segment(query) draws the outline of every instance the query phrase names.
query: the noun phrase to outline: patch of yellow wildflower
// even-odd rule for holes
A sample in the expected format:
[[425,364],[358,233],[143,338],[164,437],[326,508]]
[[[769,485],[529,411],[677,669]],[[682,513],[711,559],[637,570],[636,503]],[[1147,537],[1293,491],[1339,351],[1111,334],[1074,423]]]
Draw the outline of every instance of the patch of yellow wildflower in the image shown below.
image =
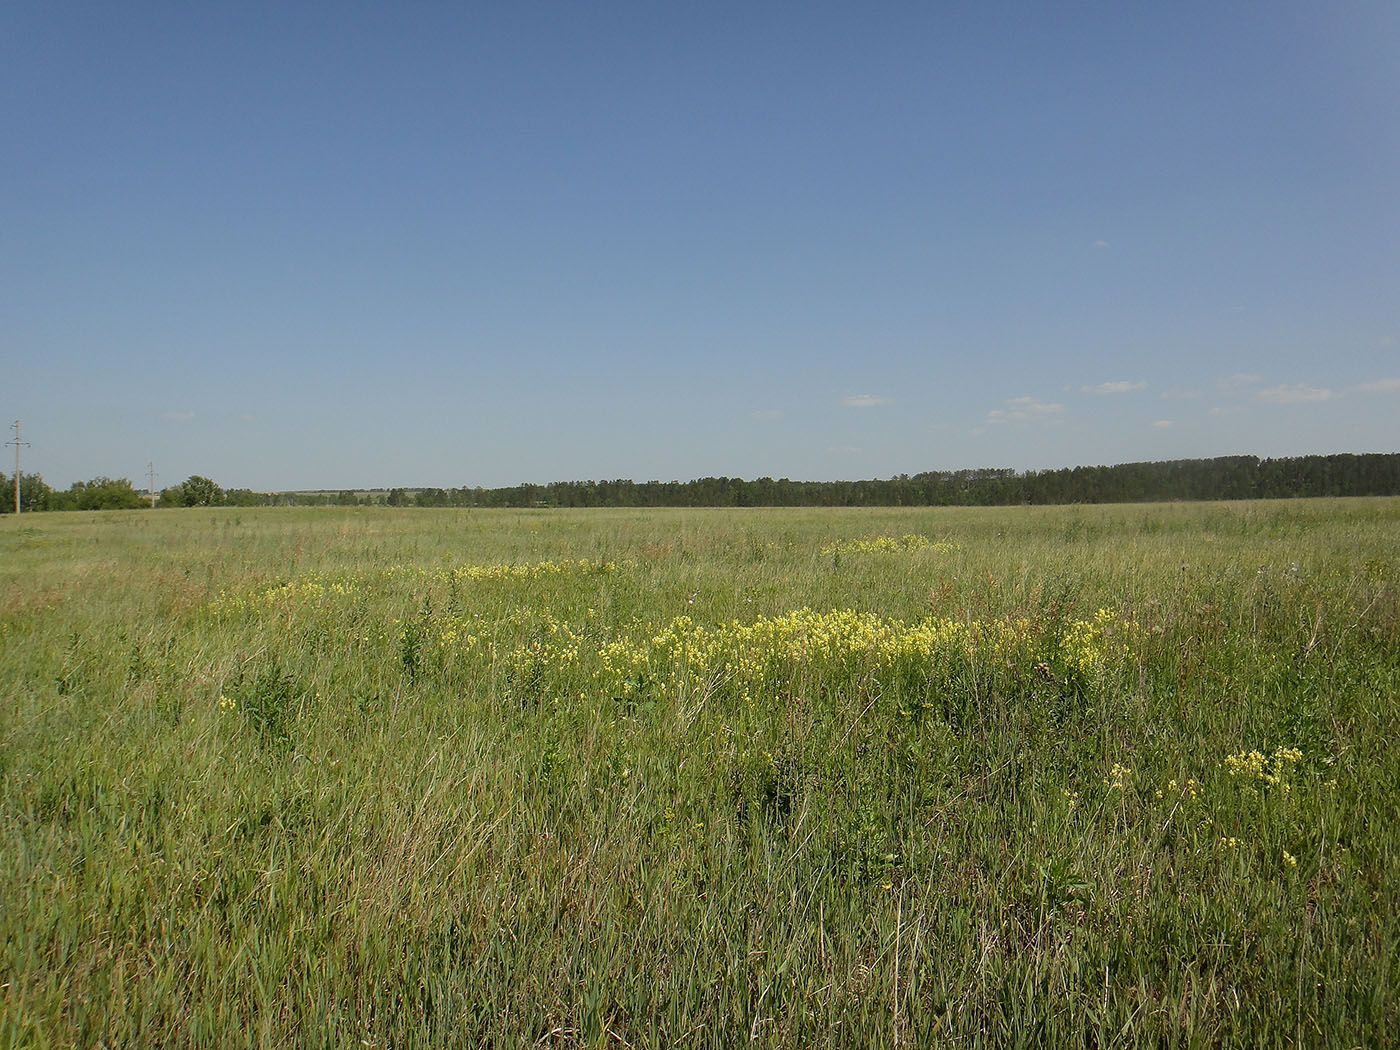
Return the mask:
[[821,554],[826,556],[931,550],[937,553],[952,553],[961,549],[958,544],[946,541],[933,541],[921,534],[907,534],[900,537],[883,536],[834,542],[821,546]]
[[[626,697],[643,688],[665,695],[688,689],[722,687],[746,699],[791,687],[799,682],[927,676],[934,668],[975,664],[1013,668],[1033,666],[1039,640],[1035,627],[1027,620],[980,622],[929,618],[911,623],[847,609],[821,613],[804,608],[778,616],[706,626],[683,615],[660,627],[637,623],[599,641],[592,627],[576,628],[543,614],[535,637],[504,652],[506,665],[518,671],[548,667],[562,673],[587,671],[595,690]],[[1065,661],[1084,671],[1103,666],[1114,654],[1102,651],[1103,633],[1088,625],[1064,651]]]
[[1088,672],[1127,655],[1129,651],[1126,637],[1128,625],[1121,623],[1113,611],[1100,608],[1091,621],[1073,620],[1066,624],[1060,642],[1061,649],[1068,664],[1082,672]]
[[594,559],[577,559],[559,561],[549,560],[524,564],[466,565],[454,569],[425,574],[435,579],[450,579],[456,582],[469,581],[476,582],[502,580],[537,580],[548,577],[567,576],[584,576],[610,574],[617,571],[618,566],[616,562]]
[[1290,773],[1303,757],[1299,749],[1279,746],[1270,757],[1257,750],[1248,751],[1226,756],[1223,763],[1230,776],[1252,781],[1258,781],[1285,794],[1291,791]]
[[407,580],[430,585],[460,584],[465,582],[534,581],[553,577],[607,575],[619,570],[618,562],[598,559],[571,560],[477,565],[469,564],[451,568],[428,569],[414,566],[392,565],[376,572],[355,574],[332,578],[314,572],[305,574],[293,580],[244,595],[222,593],[210,603],[210,610],[217,616],[246,612],[260,613],[330,607],[349,599],[363,598],[374,589],[374,585],[395,580]]
[[[377,646],[399,637],[405,652],[427,646],[437,672],[455,673],[482,659],[530,687],[565,695],[662,696],[718,690],[746,699],[824,684],[858,682],[923,690],[935,679],[973,669],[981,676],[1030,677],[1050,653],[1064,669],[1089,676],[1116,665],[1128,650],[1121,640],[1128,627],[1105,609],[1090,619],[1047,624],[1025,618],[985,621],[927,618],[909,622],[850,609],[819,612],[804,607],[779,615],[705,626],[684,615],[661,624],[639,621],[606,627],[590,609],[579,624],[568,623],[539,606],[513,605],[486,619],[478,612],[463,614],[449,601],[449,611],[423,611],[409,620],[329,624],[354,644]],[[574,575],[611,574],[620,569],[616,562],[583,559],[428,570],[401,566],[333,579],[311,574],[240,597],[220,596],[211,606],[216,616],[343,616],[347,609],[365,613],[390,579],[442,585],[484,581],[531,581]]]
[[242,612],[263,612],[328,606],[358,594],[360,590],[359,580],[352,578],[329,581],[315,573],[309,573],[299,578],[244,595],[232,595],[222,592],[210,604],[210,609],[216,616]]

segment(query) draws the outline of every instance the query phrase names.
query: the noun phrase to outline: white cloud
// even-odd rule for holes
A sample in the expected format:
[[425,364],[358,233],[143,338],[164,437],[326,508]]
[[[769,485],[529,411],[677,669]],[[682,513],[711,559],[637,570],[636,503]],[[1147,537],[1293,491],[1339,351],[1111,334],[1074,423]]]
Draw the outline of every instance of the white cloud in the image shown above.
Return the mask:
[[749,416],[756,420],[774,420],[782,418],[784,413],[780,410],[775,409],[753,410]]
[[1083,386],[1079,388],[1081,392],[1099,395],[1106,395],[1119,394],[1144,389],[1149,385],[1144,379],[1137,381],[1110,381],[1091,386]]
[[1388,377],[1368,381],[1355,385],[1351,389],[1359,392],[1383,394],[1400,392],[1400,377]]
[[1169,429],[1174,425],[1174,421],[1166,419],[1159,419],[1151,424],[1152,427],[1156,429]]
[[1282,385],[1271,387],[1258,391],[1255,396],[1256,400],[1272,404],[1291,404],[1321,402],[1332,400],[1340,395],[1329,389],[1312,387],[1302,383],[1290,385]]
[[1216,383],[1217,389],[1224,391],[1233,391],[1246,387],[1258,385],[1264,382],[1264,377],[1256,374],[1246,373],[1237,373],[1220,379]]
[[1097,249],[1103,249],[1109,247],[1109,242],[1102,240],[1095,240],[1091,246]]
[[1058,418],[1063,412],[1063,405],[1059,403],[1049,403],[1030,396],[1009,399],[1004,402],[1006,408],[990,410],[984,423],[995,424],[1018,422],[1027,423],[1032,422],[1057,423],[1063,421]]
[[841,400],[841,404],[847,407],[860,408],[868,408],[890,403],[893,399],[887,396],[866,393],[847,396]]
[[196,416],[195,411],[166,411],[161,414],[161,418],[165,420],[172,421],[183,422],[193,420]]

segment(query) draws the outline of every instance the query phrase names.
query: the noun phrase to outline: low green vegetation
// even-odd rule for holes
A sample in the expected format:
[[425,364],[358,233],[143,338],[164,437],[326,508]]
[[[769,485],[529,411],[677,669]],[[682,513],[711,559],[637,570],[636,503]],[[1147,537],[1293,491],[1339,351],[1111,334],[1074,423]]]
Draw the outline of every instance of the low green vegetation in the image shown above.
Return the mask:
[[10,517],[0,523],[0,1046],[786,1046],[1385,1046],[1400,1028],[1400,554],[1400,499],[1008,509],[654,510],[188,509]]

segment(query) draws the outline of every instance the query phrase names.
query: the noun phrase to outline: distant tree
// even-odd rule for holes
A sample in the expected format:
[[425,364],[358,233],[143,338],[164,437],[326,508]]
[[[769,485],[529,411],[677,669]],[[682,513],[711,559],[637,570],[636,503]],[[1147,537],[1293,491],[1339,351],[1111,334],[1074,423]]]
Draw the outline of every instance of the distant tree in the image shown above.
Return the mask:
[[163,490],[160,500],[160,507],[202,507],[223,505],[225,501],[224,490],[209,478],[197,475],[193,475],[179,485]]
[[148,501],[134,489],[129,479],[114,479],[101,476],[86,482],[74,482],[67,493],[58,493],[54,495],[63,501],[64,509],[89,510],[136,509],[149,506]]
[[224,501],[224,493],[222,488],[209,478],[195,475],[187,479],[184,485],[186,493],[187,506],[201,507],[206,506],[220,506]]
[[405,489],[401,488],[394,488],[390,490],[387,499],[388,506],[399,507],[411,505],[411,498]]
[[[22,474],[20,490],[22,512],[51,509],[52,491],[40,475],[36,474]],[[0,475],[0,513],[13,513],[15,508],[14,487],[14,475]]]

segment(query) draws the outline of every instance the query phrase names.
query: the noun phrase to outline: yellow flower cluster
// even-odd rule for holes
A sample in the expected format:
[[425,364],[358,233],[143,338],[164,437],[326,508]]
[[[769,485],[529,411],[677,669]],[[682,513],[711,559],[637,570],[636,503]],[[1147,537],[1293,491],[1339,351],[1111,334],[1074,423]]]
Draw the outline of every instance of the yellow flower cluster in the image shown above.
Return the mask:
[[1267,786],[1276,787],[1285,793],[1290,792],[1289,773],[1302,759],[1301,751],[1293,748],[1279,746],[1270,757],[1256,750],[1225,756],[1224,765],[1231,776],[1261,781]]
[[1201,797],[1202,789],[1200,782],[1193,778],[1189,778],[1182,783],[1173,778],[1168,781],[1165,790],[1160,789],[1156,791],[1156,798],[1162,799],[1169,795],[1179,795],[1182,800],[1195,800]]
[[559,561],[549,560],[525,564],[466,565],[435,575],[439,578],[448,577],[455,581],[534,580],[554,576],[576,575],[580,576],[610,574],[618,569],[616,562],[591,559],[578,559]]
[[1115,762],[1104,781],[1104,785],[1110,789],[1125,790],[1132,775],[1132,769]]
[[370,589],[367,585],[397,579],[408,579],[427,584],[503,581],[533,581],[551,577],[602,575],[615,573],[619,567],[615,561],[596,559],[556,560],[519,564],[470,564],[448,569],[428,569],[411,566],[393,565],[376,572],[329,578],[313,572],[293,580],[242,596],[222,593],[209,605],[212,613],[220,615],[249,610],[257,612],[321,607],[338,603],[343,599],[364,596]]
[[318,574],[310,573],[298,579],[246,595],[232,595],[222,592],[210,604],[210,610],[216,615],[245,611],[262,611],[323,606],[360,593],[359,580],[350,578],[326,582]]
[[886,536],[833,542],[822,546],[821,553],[826,556],[853,554],[864,554],[929,550],[939,553],[952,553],[961,549],[958,544],[945,541],[935,542],[920,534],[907,534],[898,538]]
[[1061,647],[1069,664],[1081,671],[1089,671],[1113,659],[1125,656],[1128,651],[1125,639],[1110,638],[1110,634],[1119,623],[1115,612],[1102,608],[1097,611],[1092,621],[1074,620],[1066,624],[1061,640]]
[[[930,618],[911,623],[847,609],[821,613],[805,608],[777,616],[705,627],[681,615],[658,629],[639,623],[600,641],[590,628],[579,629],[545,616],[537,637],[506,652],[506,664],[518,671],[546,666],[565,672],[582,670],[595,654],[590,679],[596,688],[627,697],[640,690],[654,689],[659,696],[695,688],[725,687],[745,698],[793,685],[798,679],[850,679],[866,676],[925,675],[934,667],[977,662],[990,666],[1032,666],[1038,638],[1029,620],[972,622]],[[1073,648],[1064,650],[1064,658],[1084,670],[1102,666],[1110,655],[1100,650],[1102,631],[1077,632]]]
[[454,649],[460,652],[469,652],[475,649],[479,641],[478,635],[466,630],[465,622],[458,618],[446,618],[436,624],[436,640],[440,647]]

